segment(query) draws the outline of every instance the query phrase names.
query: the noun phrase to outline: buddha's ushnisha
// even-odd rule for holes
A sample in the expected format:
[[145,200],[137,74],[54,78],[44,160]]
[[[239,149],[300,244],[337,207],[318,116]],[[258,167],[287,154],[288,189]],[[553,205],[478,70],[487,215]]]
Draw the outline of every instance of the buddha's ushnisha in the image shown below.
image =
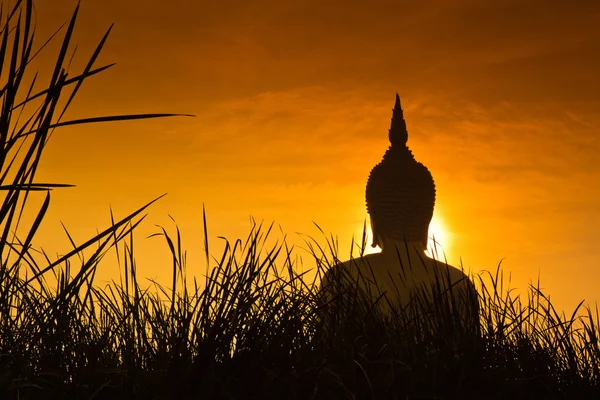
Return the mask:
[[383,156],[383,160],[372,169],[366,186],[366,198],[367,208],[370,215],[373,234],[373,247],[378,245],[383,248],[383,234],[387,238],[398,242],[405,241],[414,245],[422,244],[424,249],[427,243],[428,227],[433,215],[435,199],[435,185],[431,174],[425,166],[416,160],[407,146],[408,134],[398,94],[397,93],[389,134],[390,146]]

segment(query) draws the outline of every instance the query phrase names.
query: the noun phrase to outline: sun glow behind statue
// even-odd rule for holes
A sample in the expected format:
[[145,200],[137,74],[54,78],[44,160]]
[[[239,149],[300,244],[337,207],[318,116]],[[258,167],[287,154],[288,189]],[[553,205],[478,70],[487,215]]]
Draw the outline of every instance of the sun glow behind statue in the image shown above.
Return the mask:
[[441,261],[446,261],[446,254],[450,248],[451,240],[449,232],[442,218],[437,215],[434,215],[429,226],[428,233],[428,241],[427,250],[425,254],[429,257]]
[[[451,235],[443,219],[439,215],[434,215],[429,226],[428,233],[428,242],[427,251],[424,253],[429,257],[441,261],[446,261],[446,257],[451,245]],[[370,254],[382,252],[379,246],[373,247],[371,245],[373,236],[370,224],[367,223],[366,230],[366,245],[364,250],[364,254]],[[355,250],[359,248],[363,233],[363,225],[357,225],[355,229],[354,240],[356,246]]]

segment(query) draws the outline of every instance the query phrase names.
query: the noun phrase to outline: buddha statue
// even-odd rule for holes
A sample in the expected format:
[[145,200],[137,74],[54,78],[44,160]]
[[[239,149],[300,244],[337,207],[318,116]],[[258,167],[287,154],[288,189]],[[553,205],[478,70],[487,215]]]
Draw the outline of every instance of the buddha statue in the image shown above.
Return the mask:
[[462,270],[426,256],[429,225],[433,215],[436,193],[434,181],[428,169],[416,160],[407,146],[408,134],[398,93],[396,99],[389,134],[390,145],[380,162],[371,171],[366,188],[366,203],[373,235],[372,247],[381,247],[381,252],[354,258],[334,266],[325,275],[322,282],[322,291],[335,295],[332,283],[334,276],[342,276],[357,286],[361,293],[383,311],[388,314],[392,309],[401,310],[425,300],[430,303],[440,300],[446,300],[446,311],[465,317],[468,312],[472,318],[476,313],[477,293],[472,283]]

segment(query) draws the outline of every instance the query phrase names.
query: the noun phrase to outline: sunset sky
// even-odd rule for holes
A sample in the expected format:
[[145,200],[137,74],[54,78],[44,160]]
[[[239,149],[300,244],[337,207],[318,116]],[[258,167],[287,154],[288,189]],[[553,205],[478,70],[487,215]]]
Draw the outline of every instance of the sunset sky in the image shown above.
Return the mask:
[[[327,233],[339,236],[341,253],[347,255],[352,234],[359,235],[367,215],[363,193],[369,172],[384,154],[396,91],[400,94],[409,132],[408,144],[417,159],[428,167],[436,182],[437,200],[434,218],[443,230],[442,243],[450,263],[471,271],[494,270],[501,260],[515,287],[522,289],[538,279],[556,305],[570,311],[583,298],[593,306],[600,297],[600,5],[597,0],[560,1],[552,0],[298,1],[84,0],[74,36],[78,46],[71,72],[80,71],[110,23],[116,23],[99,62],[118,65],[86,82],[67,116],[71,118],[130,113],[170,112],[195,114],[196,118],[175,118],[60,128],[52,136],[37,180],[76,184],[76,188],[53,190],[51,208],[35,244],[54,255],[70,250],[60,220],[79,243],[110,224],[109,208],[120,218],[165,192],[167,196],[152,206],[135,239],[139,275],[165,280],[170,274],[168,247],[158,238],[145,239],[162,225],[172,231],[171,214],[181,229],[190,272],[203,272],[202,203],[206,205],[211,243],[218,244],[220,235],[232,240],[248,236],[250,217],[280,226],[291,243],[302,244],[301,233],[324,241],[313,220]],[[68,19],[77,3],[73,0],[36,1],[38,45]],[[36,68],[47,69],[58,49],[57,40],[37,62]],[[100,279],[114,277],[110,259]]]

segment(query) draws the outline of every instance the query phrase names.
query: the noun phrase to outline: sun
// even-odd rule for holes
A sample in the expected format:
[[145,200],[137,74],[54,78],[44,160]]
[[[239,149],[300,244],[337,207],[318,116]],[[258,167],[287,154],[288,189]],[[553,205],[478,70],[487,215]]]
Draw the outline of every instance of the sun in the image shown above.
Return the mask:
[[441,261],[445,261],[445,253],[448,253],[449,247],[450,249],[451,236],[442,217],[438,215],[434,215],[429,226],[428,235],[428,242],[426,254],[430,257]]

